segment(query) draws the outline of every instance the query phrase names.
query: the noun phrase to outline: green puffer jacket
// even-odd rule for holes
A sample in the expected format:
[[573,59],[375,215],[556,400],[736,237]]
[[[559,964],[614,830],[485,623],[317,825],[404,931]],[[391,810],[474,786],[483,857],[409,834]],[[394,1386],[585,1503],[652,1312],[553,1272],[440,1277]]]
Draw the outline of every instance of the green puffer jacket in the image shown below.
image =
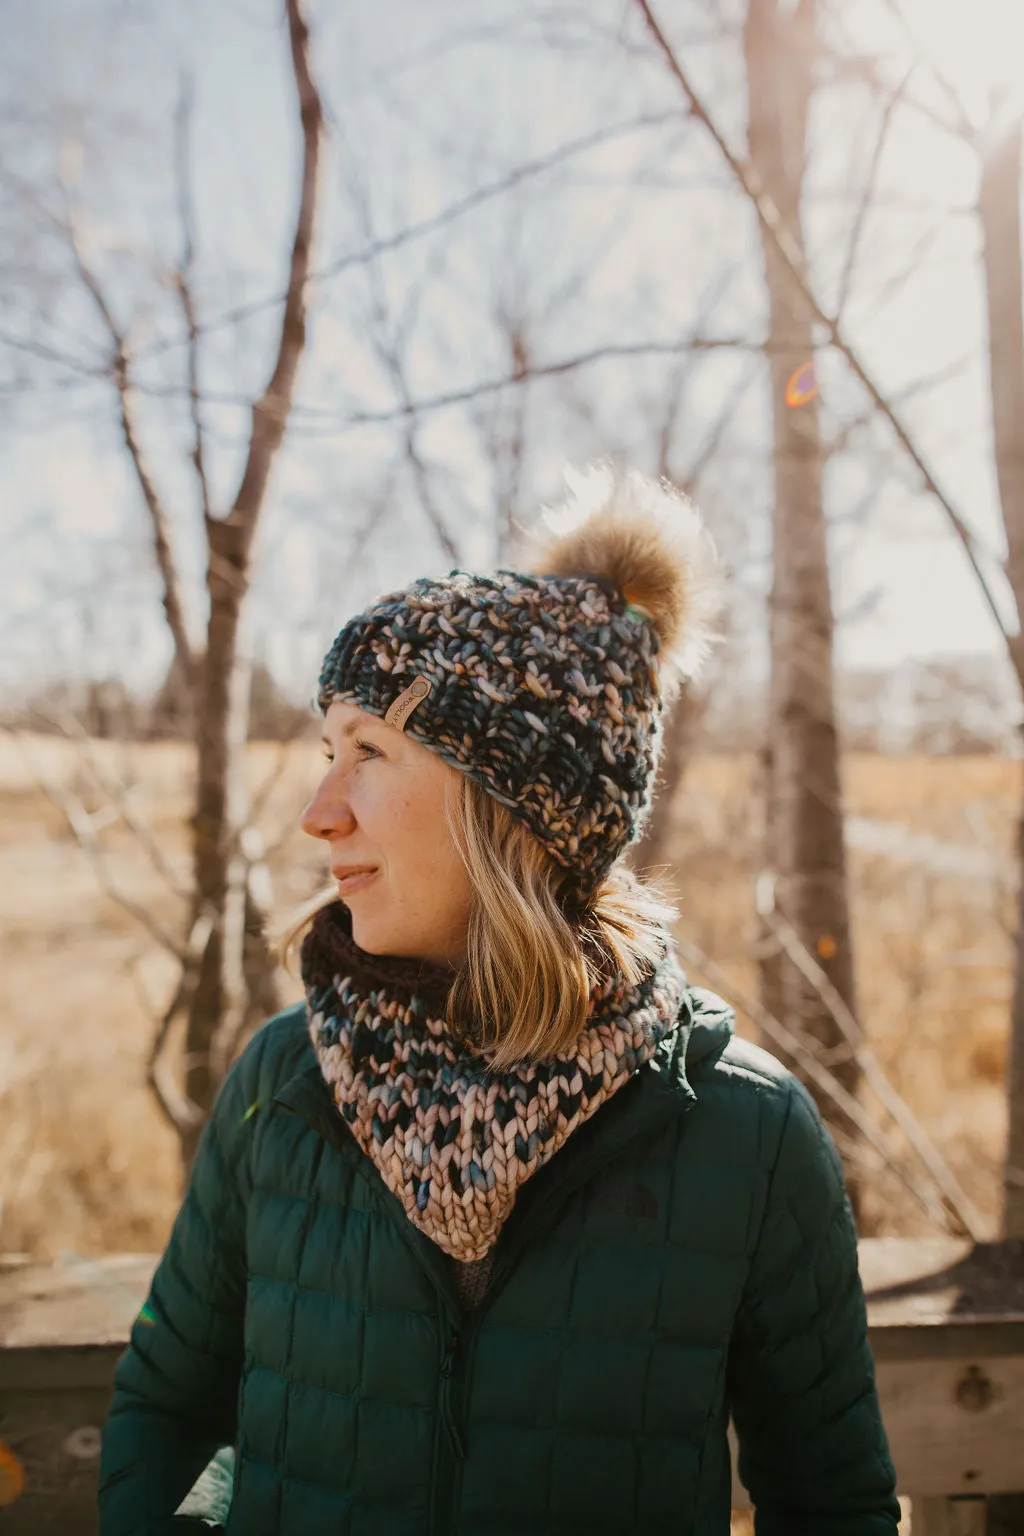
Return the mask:
[[589,1119],[525,1186],[498,1240],[488,1292],[470,1317],[462,1313],[449,1259],[413,1226],[344,1125],[322,1080],[299,1005],[263,1027],[228,1076],[202,1141],[188,1192],[128,1349],[118,1364],[101,1465],[101,1536],[149,1536],[210,1526],[176,1511],[217,1447],[236,1446],[229,1536],[605,1536],[728,1536],[731,1504],[727,1425],[731,1411],[740,1443],[740,1473],[757,1508],[758,1536],[888,1536],[899,1526],[894,1474],[878,1407],[851,1214],[838,1157],[808,1094],[772,1056],[734,1036],[731,1010],[714,994],[695,988],[659,1054]]

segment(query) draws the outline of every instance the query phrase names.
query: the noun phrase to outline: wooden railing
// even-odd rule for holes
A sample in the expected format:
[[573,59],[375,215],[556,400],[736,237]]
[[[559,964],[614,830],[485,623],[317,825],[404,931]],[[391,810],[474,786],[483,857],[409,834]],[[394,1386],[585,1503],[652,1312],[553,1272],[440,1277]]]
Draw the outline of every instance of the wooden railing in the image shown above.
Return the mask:
[[[875,1360],[879,1396],[901,1494],[910,1497],[912,1536],[986,1536],[988,1496],[1024,1491],[1024,1242],[974,1245],[949,1239],[917,1240],[888,1238],[861,1240],[858,1259],[867,1299],[870,1342]],[[746,1493],[734,1479],[734,1506],[746,1505]]]
[[[951,1240],[862,1240],[859,1253],[882,1408],[901,1492],[912,1499],[912,1536],[984,1536],[988,1496],[1024,1489],[1024,1242],[972,1246]],[[119,1255],[47,1266],[0,1260],[0,1438],[24,1469],[25,1490],[0,1512],[2,1536],[95,1536],[95,1487],[100,1431],[108,1409],[112,1368],[145,1295],[155,1261],[152,1256]],[[747,1504],[739,1481],[733,1483],[736,1508]]]

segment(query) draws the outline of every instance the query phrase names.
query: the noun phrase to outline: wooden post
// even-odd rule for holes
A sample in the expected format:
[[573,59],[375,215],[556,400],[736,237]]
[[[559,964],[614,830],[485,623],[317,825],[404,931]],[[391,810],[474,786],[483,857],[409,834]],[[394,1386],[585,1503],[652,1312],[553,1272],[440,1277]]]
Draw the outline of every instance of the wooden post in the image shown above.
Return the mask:
[[911,1536],[987,1536],[986,1502],[983,1495],[958,1498],[927,1497],[911,1501]]
[[112,1393],[112,1371],[145,1296],[155,1265],[155,1256],[113,1255],[96,1260],[73,1257],[63,1264],[46,1265],[0,1260],[0,1437],[24,1470],[25,1490],[14,1503],[0,1511],[0,1526],[5,1536],[95,1536],[98,1524],[96,1488],[101,1433]]

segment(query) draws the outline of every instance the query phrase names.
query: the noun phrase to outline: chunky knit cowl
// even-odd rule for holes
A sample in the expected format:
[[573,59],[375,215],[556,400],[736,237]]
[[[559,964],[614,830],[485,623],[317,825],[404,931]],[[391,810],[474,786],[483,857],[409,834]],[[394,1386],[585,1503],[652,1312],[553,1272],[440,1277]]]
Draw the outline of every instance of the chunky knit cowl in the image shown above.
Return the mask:
[[592,988],[587,1023],[572,1052],[496,1072],[444,1018],[444,1005],[455,973],[437,965],[368,954],[354,943],[348,909],[338,901],[320,911],[302,945],[302,975],[307,997],[310,1033],[320,1067],[342,1117],[413,1223],[447,1254],[463,1262],[479,1261],[489,1252],[513,1206],[518,1190],[612,1094],[624,1085],[674,1027],[688,986],[667,931],[661,960],[635,987],[605,971]]

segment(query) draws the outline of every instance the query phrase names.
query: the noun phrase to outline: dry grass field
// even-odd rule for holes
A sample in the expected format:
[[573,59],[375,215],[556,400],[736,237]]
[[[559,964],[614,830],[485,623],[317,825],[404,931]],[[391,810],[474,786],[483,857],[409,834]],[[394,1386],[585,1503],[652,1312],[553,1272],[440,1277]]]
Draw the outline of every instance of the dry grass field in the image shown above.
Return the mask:
[[[4,738],[0,744],[0,1250],[46,1257],[113,1250],[155,1250],[164,1243],[181,1192],[177,1142],[145,1089],[144,1072],[154,1024],[171,981],[172,966],[137,922],[102,890],[93,868],[39,781],[71,786],[94,812],[102,803],[78,750],[58,740]],[[854,756],[844,766],[849,816],[891,826],[903,839],[895,853],[850,849],[860,1012],[870,1043],[891,1078],[944,1154],[995,1233],[1006,1120],[1004,1101],[1014,888],[1012,858],[1020,765],[995,758],[893,759]],[[756,993],[751,888],[758,848],[755,764],[747,758],[703,758],[694,763],[677,798],[673,860],[682,927],[747,992]],[[249,768],[254,794],[270,786],[263,812],[277,917],[287,915],[323,878],[322,852],[296,829],[297,814],[320,769],[318,747],[305,743],[283,750],[264,744],[251,749]],[[172,870],[187,873],[188,753],[178,745],[106,745],[89,747],[102,771],[129,786],[128,806],[151,826]],[[123,819],[98,817],[95,825],[107,865],[121,889],[173,927],[184,909]],[[924,1233],[928,1223],[901,1185],[875,1159],[866,1161],[865,1225],[876,1233]],[[993,870],[953,872],[941,858],[907,857],[907,832],[914,849],[957,847],[991,852]],[[295,977],[282,978],[287,998],[300,995]],[[738,1029],[754,1037],[753,1025],[741,1015]]]

